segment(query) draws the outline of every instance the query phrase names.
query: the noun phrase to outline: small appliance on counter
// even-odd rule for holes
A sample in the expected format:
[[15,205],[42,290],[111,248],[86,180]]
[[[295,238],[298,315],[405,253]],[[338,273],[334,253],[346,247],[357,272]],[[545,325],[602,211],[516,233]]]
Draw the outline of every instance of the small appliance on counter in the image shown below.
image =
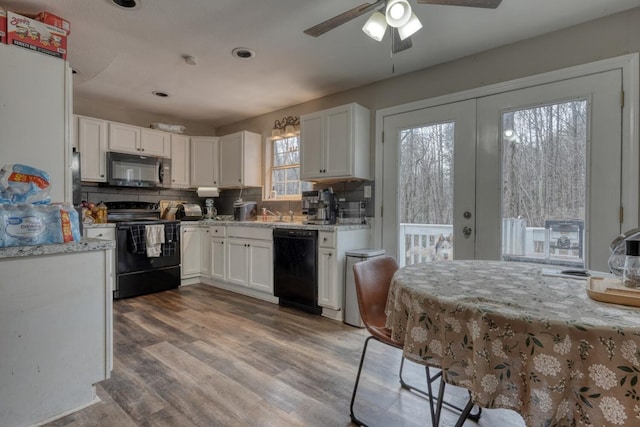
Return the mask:
[[183,221],[194,221],[201,220],[203,215],[202,212],[202,208],[197,204],[186,203],[178,205],[176,213],[176,219]]
[[234,204],[234,221],[252,221],[256,220],[257,216],[257,202],[237,200]]
[[336,224],[338,207],[336,194],[333,191],[331,187],[320,191],[315,190],[302,192],[302,213],[307,215],[307,224],[316,224],[320,225],[331,224]]
[[214,199],[208,197],[205,201],[205,213],[204,218],[207,219],[213,219],[217,217],[217,210],[214,205]]

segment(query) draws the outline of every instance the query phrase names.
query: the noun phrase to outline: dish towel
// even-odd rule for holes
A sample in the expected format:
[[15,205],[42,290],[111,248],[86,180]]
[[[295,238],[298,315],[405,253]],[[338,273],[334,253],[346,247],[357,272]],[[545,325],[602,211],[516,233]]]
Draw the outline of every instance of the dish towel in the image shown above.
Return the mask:
[[169,223],[165,224],[165,242],[162,246],[162,256],[175,256],[176,252],[178,240],[178,223],[174,222]]
[[164,225],[145,225],[145,232],[146,252],[148,257],[159,257],[161,254],[161,246],[165,241],[165,234]]
[[146,254],[145,233],[145,225],[130,225],[128,232],[128,240],[127,238],[128,248],[129,252],[133,254]]

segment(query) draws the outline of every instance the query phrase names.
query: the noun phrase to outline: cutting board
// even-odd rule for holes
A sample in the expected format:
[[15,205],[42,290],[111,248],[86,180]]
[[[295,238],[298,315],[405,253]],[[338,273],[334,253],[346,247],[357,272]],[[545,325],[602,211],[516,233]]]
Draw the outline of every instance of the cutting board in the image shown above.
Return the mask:
[[175,214],[177,210],[177,206],[180,204],[188,203],[184,201],[164,200],[159,200],[159,207],[162,220],[163,219],[171,220],[175,220]]
[[587,280],[587,293],[590,298],[597,301],[631,306],[640,307],[640,288],[628,288],[623,286],[621,279],[604,277],[589,277]]

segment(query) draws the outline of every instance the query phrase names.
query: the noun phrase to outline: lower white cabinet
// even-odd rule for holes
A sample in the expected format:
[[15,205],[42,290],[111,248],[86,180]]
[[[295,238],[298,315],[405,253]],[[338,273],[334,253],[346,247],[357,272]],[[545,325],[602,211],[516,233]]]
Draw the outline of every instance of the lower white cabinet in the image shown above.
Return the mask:
[[264,293],[273,294],[273,253],[272,230],[268,229],[249,227],[228,227],[226,243],[226,276],[229,283],[250,288]]
[[189,226],[181,225],[181,278],[184,279],[196,277],[200,275],[201,267],[201,228],[198,226]]
[[357,249],[367,248],[369,244],[369,229],[357,229],[355,230],[325,231],[320,231],[318,235],[318,303],[323,309],[323,316],[339,320],[343,320],[344,295],[345,291],[345,276],[346,252]]
[[338,285],[339,283],[339,278],[337,274],[337,264],[335,254],[335,249],[320,248],[318,252],[318,305],[335,310],[341,310],[341,299],[338,294],[340,290]]
[[211,243],[211,255],[210,266],[211,268],[210,277],[218,281],[226,281],[225,266],[225,239],[217,237],[211,237],[210,241]]

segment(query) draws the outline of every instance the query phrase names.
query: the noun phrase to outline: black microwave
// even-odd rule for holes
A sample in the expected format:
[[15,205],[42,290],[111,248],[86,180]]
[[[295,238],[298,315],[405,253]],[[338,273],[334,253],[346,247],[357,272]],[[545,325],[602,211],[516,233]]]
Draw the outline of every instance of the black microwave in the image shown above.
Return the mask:
[[113,152],[107,152],[107,181],[109,185],[116,186],[147,188],[169,188],[171,183],[170,174],[170,159],[166,159],[159,157]]

